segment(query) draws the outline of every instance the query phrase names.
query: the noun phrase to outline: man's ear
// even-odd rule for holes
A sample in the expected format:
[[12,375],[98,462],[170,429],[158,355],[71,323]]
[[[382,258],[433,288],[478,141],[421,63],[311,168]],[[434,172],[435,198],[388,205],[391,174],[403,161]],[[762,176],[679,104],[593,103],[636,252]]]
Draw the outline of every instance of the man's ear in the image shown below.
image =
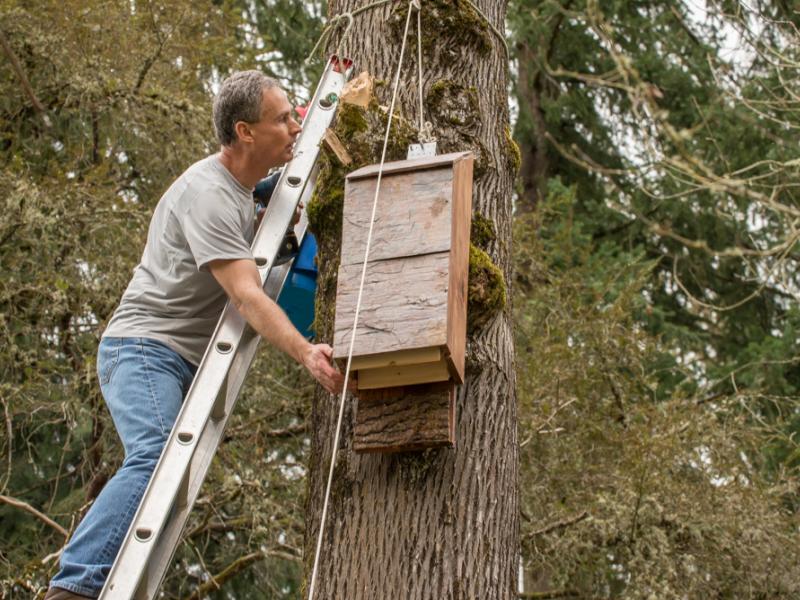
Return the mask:
[[237,140],[245,142],[252,142],[253,138],[252,133],[249,126],[246,122],[242,121],[237,121],[234,127],[235,131],[237,135]]

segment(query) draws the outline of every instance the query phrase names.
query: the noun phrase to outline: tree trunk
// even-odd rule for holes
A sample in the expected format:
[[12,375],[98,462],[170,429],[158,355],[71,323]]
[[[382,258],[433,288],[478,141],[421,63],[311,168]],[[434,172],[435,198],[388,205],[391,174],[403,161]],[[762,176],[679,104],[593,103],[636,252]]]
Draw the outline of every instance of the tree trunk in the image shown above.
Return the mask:
[[[518,563],[518,465],[514,354],[509,303],[490,318],[474,319],[468,337],[466,377],[456,396],[456,448],[390,455],[357,455],[350,450],[354,399],[348,399],[314,598],[347,600],[488,599],[515,598]],[[433,123],[439,153],[472,149],[476,157],[472,209],[495,235],[472,237],[500,269],[506,281],[510,281],[511,198],[514,173],[518,166],[518,152],[509,135],[507,58],[502,43],[465,0],[422,0],[425,119]],[[356,72],[366,70],[387,84],[377,86],[380,104],[388,106],[408,4],[394,2],[360,13],[346,39],[333,39],[331,50],[340,41],[343,54],[355,60]],[[310,577],[323,503],[339,400],[318,390],[313,414],[312,452],[307,503],[306,578]],[[320,233],[320,280],[316,329],[321,341],[331,343],[336,285],[331,285],[339,262],[338,245]],[[416,14],[412,16],[398,99],[399,112],[414,124],[417,120]],[[506,0],[481,0],[478,4],[496,28],[503,32]],[[364,5],[363,0],[337,0],[330,2],[331,17]]]
[[534,212],[546,194],[547,180],[549,172],[548,144],[546,136],[546,126],[541,102],[543,93],[540,68],[537,64],[534,50],[529,43],[525,42],[518,46],[519,61],[517,95],[520,105],[520,116],[530,118],[530,139],[521,144],[521,165],[520,172],[522,189],[517,204],[517,212]]

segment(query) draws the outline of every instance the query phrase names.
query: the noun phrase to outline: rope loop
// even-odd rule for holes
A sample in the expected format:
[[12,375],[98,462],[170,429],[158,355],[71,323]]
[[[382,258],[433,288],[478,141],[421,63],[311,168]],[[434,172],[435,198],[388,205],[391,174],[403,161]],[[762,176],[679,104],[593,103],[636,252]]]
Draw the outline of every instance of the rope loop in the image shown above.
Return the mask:
[[391,2],[391,0],[376,0],[376,1],[349,12],[344,12],[331,18],[324,27],[315,45],[307,57],[304,62],[306,65],[310,63],[323,41],[328,39],[328,37],[333,30],[343,19],[347,19],[348,23],[342,36],[337,44],[337,49],[336,54],[339,55],[341,41],[346,38],[354,22],[354,17],[366,11]]
[[433,126],[430,121],[426,121],[422,127],[419,132],[419,142],[422,143],[435,142],[437,139],[433,133]]
[[[343,19],[348,19],[348,23],[343,34],[340,38],[340,42],[347,36],[354,22],[354,17],[366,11],[391,2],[393,0],[376,0],[376,1],[349,12],[342,13],[331,18],[324,27],[315,45],[303,63],[307,65],[313,60],[314,56],[322,43],[327,40],[333,30]],[[510,60],[510,51],[505,37],[473,0],[465,0],[486,24],[490,30],[501,43],[504,49],[507,60]],[[419,25],[419,14],[421,11],[421,0],[409,0],[409,11],[413,8],[417,10],[418,14],[418,27]],[[339,54],[339,44],[337,44],[337,54]]]
[[502,44],[505,51],[506,59],[510,61],[510,51],[504,35],[500,31],[489,19],[485,13],[481,10],[473,0],[466,0],[476,12],[480,16],[496,37]]

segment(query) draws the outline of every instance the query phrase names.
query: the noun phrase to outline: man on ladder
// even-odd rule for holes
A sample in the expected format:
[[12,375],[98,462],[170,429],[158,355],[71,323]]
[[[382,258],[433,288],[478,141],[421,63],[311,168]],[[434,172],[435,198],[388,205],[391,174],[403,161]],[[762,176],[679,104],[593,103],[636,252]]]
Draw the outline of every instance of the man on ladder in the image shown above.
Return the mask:
[[196,163],[183,173],[162,196],[152,217],[144,252],[124,295],[105,332],[98,351],[97,368],[101,389],[126,452],[121,469],[110,479],[62,552],[59,572],[53,579],[45,600],[95,598],[99,595],[131,522],[222,311],[228,298],[259,335],[295,359],[329,392],[340,393],[344,378],[331,364],[332,349],[326,344],[311,344],[294,327],[276,303],[265,294],[250,246],[255,232],[252,190],[270,169],[290,161],[294,142],[301,130],[285,94],[274,81],[256,70],[234,73],[222,85],[213,105],[214,123],[221,151]]

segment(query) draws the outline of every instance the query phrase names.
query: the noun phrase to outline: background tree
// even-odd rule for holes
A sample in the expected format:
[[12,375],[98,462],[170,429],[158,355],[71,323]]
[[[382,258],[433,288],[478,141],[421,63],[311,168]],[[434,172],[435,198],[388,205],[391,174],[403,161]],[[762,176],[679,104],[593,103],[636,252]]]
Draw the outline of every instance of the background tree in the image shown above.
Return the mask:
[[[732,3],[699,9],[693,3],[517,2],[512,22],[520,55],[518,89],[523,166],[520,207],[534,214],[518,219],[516,312],[523,439],[523,549],[533,591],[554,587],[572,595],[599,597],[792,597],[799,577],[790,562],[774,572],[795,542],[794,447],[798,352],[795,269],[796,151],[788,147],[778,130],[791,131],[796,75],[789,49],[797,30],[780,3],[762,3],[751,9]],[[739,547],[731,539],[760,539]],[[727,571],[737,563],[751,567]]]
[[[659,358],[665,376],[672,379],[665,392],[680,384],[696,391],[698,380],[752,362],[752,349],[772,346],[775,333],[797,323],[792,308],[796,241],[793,152],[779,132],[793,129],[795,75],[791,62],[793,23],[779,20],[781,3],[762,3],[763,10],[728,13],[725,5],[711,4],[706,12],[680,2],[660,3],[545,2],[518,2],[512,22],[518,37],[520,118],[517,127],[523,158],[521,206],[534,209],[555,177],[577,188],[573,215],[592,236],[598,247],[620,252],[620,260],[628,260],[625,251],[635,247],[657,262],[646,290],[651,309],[642,317],[649,331],[660,336],[670,351]],[[788,361],[773,374],[772,392],[795,390],[796,366]],[[780,352],[784,357],[797,351],[788,341]],[[753,31],[772,33],[756,40]]]
[[[457,393],[457,449],[394,455],[357,455],[349,448],[353,405],[349,405],[321,558],[317,598],[508,598],[514,595],[518,563],[516,413],[510,311],[501,306],[485,307],[486,324],[472,327],[468,345],[466,380]],[[508,129],[507,62],[502,43],[468,1],[422,3],[423,67],[426,118],[432,121],[440,153],[472,149],[476,156],[473,209],[497,235],[483,243],[507,282],[510,272],[511,191],[514,155]],[[346,54],[380,80],[377,103],[365,111],[345,106],[338,113],[338,132],[358,164],[378,162],[387,117],[378,105],[390,105],[392,75],[397,64],[409,4],[395,2],[358,15],[349,35],[338,41]],[[310,208],[311,226],[320,241],[318,306],[327,307],[316,319],[320,340],[331,342],[341,230],[342,170],[327,156]],[[312,564],[338,406],[329,395],[318,393],[313,413],[306,547],[307,576]],[[418,117],[415,38],[410,36],[397,111],[411,123]],[[485,1],[478,4],[493,26],[503,28],[505,1]],[[405,158],[407,143],[415,139],[398,124],[389,159]],[[331,17],[361,6],[361,2],[331,2]],[[471,290],[472,301],[480,303],[482,293]],[[473,318],[481,312],[472,305]]]

